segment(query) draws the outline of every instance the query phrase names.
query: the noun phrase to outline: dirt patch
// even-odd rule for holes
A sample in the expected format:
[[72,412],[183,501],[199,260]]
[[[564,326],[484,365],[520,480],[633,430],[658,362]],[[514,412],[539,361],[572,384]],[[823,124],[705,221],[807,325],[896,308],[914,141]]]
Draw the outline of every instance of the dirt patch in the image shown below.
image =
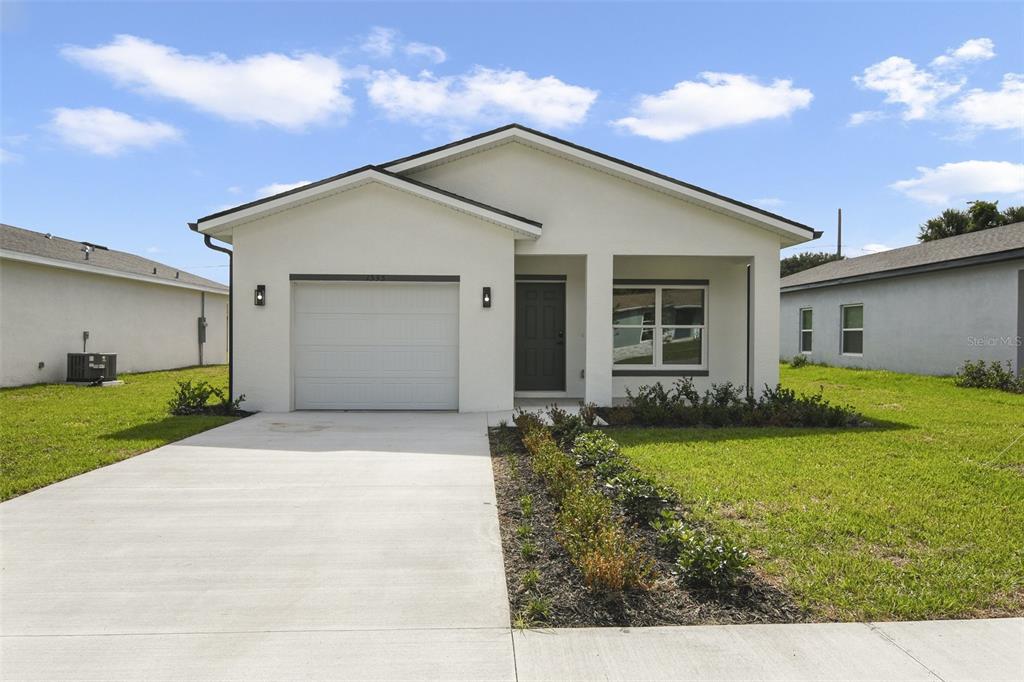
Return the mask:
[[[684,584],[676,572],[673,559],[659,549],[654,530],[626,520],[627,533],[642,544],[647,553],[656,558],[658,578],[650,590],[627,590],[620,593],[600,593],[588,588],[554,533],[556,509],[543,484],[529,466],[529,456],[518,437],[502,439],[513,446],[499,453],[497,429],[490,429],[492,459],[510,604],[514,625],[532,624],[559,627],[622,626],[632,627],[661,625],[801,622],[809,619],[784,592],[753,570],[732,590],[725,592],[695,589]],[[529,496],[532,509],[526,515],[521,500]],[[531,556],[524,557],[524,543],[536,549]],[[546,615],[537,616],[538,611],[546,611]]]

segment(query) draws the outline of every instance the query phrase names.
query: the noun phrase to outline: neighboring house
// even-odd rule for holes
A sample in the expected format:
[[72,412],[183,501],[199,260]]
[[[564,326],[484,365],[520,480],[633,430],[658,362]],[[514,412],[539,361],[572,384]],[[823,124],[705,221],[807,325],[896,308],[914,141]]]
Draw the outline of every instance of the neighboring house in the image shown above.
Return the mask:
[[[90,335],[85,347],[90,351],[117,353],[119,373],[227,362],[228,290],[224,285],[144,258],[85,242],[75,241],[7,225],[0,226],[0,385],[7,386],[66,380],[66,353],[83,351],[83,331]],[[199,318],[206,314],[205,344],[200,343]]]
[[940,375],[953,374],[966,360],[1009,361],[1019,373],[1024,357],[1024,223],[1019,223],[826,264],[781,279],[780,352],[784,360],[805,352],[811,361],[849,367],[880,368],[903,372]]
[[513,124],[379,166],[368,166],[199,219],[192,229],[233,245],[234,394],[246,394],[248,408],[272,411],[300,409],[455,409],[466,411],[510,410],[515,397],[579,398],[607,406],[631,387],[689,376],[701,386],[726,381],[758,387],[778,382],[778,251],[817,236],[810,227],[537,131]]

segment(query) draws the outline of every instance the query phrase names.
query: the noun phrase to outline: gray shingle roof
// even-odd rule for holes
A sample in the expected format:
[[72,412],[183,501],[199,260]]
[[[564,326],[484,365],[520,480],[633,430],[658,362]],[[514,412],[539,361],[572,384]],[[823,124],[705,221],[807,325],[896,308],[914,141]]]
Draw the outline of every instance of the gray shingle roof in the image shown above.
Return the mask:
[[780,285],[783,291],[789,288],[816,285],[824,286],[834,282],[863,278],[877,278],[902,274],[904,270],[919,268],[936,269],[945,266],[951,267],[966,259],[981,259],[1024,249],[1024,222],[923,243],[882,252],[828,263],[782,278]]
[[84,242],[71,240],[5,224],[0,224],[0,249],[73,263],[77,265],[95,268],[99,274],[109,270],[143,276],[154,281],[164,280],[170,283],[207,287],[227,292],[229,288],[222,284],[134,254],[103,248],[93,248],[87,261],[83,252]]

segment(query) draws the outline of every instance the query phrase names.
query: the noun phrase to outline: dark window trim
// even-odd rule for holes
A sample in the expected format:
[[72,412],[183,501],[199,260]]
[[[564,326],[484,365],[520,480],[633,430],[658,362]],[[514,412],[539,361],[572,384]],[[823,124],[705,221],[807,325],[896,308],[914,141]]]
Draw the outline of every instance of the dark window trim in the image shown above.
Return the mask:
[[613,285],[651,285],[670,286],[674,285],[695,286],[709,286],[709,279],[613,279]]
[[557,282],[564,282],[568,279],[566,275],[541,275],[515,274],[515,281],[533,281],[542,282],[546,281]]
[[289,274],[290,281],[337,281],[360,282],[460,282],[460,275],[392,275],[370,274],[296,274]]
[[612,376],[647,376],[656,377],[660,376],[667,377],[684,377],[688,376],[697,377],[704,377],[709,376],[709,370],[676,370],[654,369],[650,370],[638,369],[613,369]]

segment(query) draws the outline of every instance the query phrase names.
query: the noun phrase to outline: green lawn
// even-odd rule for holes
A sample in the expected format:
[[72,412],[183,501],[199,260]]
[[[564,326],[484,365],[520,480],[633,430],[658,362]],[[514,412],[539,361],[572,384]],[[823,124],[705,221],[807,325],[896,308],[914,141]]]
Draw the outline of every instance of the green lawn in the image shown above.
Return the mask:
[[750,549],[770,579],[786,588],[818,618],[843,620],[953,618],[1024,613],[1024,396],[988,390],[956,388],[950,379],[810,366],[782,369],[782,384],[801,392],[815,392],[822,386],[827,400],[850,404],[876,423],[874,428],[845,430],[732,428],[717,430],[653,429],[616,429],[613,435],[639,466],[677,488],[699,516],[709,518]]
[[232,421],[232,417],[208,416],[173,417],[167,413],[167,404],[178,380],[201,379],[219,386],[227,385],[227,366],[209,366],[167,371],[121,375],[125,385],[105,388],[86,388],[62,384],[44,384],[0,390],[0,499],[6,499]]

